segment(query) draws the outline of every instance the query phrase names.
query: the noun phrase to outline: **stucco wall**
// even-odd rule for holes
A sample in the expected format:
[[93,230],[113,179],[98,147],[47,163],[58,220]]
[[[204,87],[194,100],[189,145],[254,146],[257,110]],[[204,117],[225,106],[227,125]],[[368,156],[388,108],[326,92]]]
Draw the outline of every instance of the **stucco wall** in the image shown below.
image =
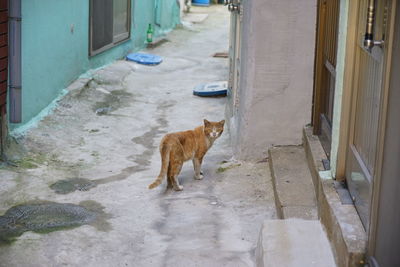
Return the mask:
[[288,0],[246,0],[242,2],[244,7],[240,85],[239,92],[240,102],[233,129],[234,133],[233,148],[236,157],[242,159],[255,159],[263,157],[269,146],[277,145],[302,144],[302,127],[310,122],[313,84],[313,75],[316,17],[316,0],[304,0],[300,1]]
[[[65,1],[43,0],[22,0],[22,123],[10,125],[12,129],[24,125],[46,107],[73,81],[88,70],[93,68],[97,68],[109,63],[114,60],[124,57],[129,51],[138,50],[145,46],[146,31],[149,23],[154,23],[154,1],[144,0],[132,0],[131,39],[111,49],[92,57],[88,57],[89,37],[89,0],[71,0]],[[172,29],[180,21],[178,4],[176,0],[163,0],[162,18],[162,24],[155,28],[157,34],[164,33]]]

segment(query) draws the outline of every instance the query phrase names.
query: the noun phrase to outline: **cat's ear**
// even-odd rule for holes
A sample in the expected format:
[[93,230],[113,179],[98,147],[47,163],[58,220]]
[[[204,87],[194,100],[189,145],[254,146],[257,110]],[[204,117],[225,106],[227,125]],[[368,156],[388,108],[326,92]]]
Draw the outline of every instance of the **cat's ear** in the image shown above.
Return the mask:
[[204,119],[204,125],[206,126],[210,124],[210,122],[208,120]]
[[218,123],[223,126],[224,126],[225,122],[225,120],[222,120]]

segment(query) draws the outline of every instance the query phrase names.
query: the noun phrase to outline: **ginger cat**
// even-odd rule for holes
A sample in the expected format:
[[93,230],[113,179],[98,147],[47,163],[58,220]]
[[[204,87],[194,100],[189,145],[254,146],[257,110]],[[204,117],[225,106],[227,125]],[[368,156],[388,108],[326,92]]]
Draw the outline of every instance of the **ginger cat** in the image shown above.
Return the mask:
[[172,187],[177,191],[183,190],[183,186],[180,185],[177,178],[185,161],[192,160],[195,174],[193,178],[201,180],[203,176],[201,172],[201,166],[203,158],[216,139],[221,136],[222,132],[223,132],[225,120],[218,122],[210,122],[204,119],[204,125],[191,130],[166,134],[161,141],[160,146],[160,151],[162,162],[161,170],[159,176],[153,183],[149,185],[149,189],[155,188],[162,183],[163,178],[167,175],[168,188]]

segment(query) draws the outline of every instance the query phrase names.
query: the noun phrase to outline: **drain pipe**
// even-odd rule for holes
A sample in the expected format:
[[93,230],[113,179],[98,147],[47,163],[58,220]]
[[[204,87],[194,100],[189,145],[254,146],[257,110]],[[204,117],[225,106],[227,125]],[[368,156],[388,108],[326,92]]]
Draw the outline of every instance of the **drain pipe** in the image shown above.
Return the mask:
[[11,123],[20,123],[22,120],[22,101],[21,92],[22,88],[21,79],[21,0],[10,0],[9,3],[9,103],[9,118]]

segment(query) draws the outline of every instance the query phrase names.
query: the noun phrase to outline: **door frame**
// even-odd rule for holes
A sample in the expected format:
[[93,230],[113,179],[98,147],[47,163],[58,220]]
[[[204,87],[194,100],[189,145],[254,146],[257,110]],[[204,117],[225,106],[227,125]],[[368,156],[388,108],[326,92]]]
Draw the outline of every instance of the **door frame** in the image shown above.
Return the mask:
[[353,93],[351,89],[353,84],[354,70],[354,66],[356,59],[355,54],[357,38],[357,29],[358,15],[359,1],[349,1],[348,12],[347,16],[348,20],[346,37],[344,71],[342,94],[341,102],[342,102],[339,127],[338,150],[337,154],[335,179],[341,181],[345,181],[345,171],[347,156],[347,145],[349,137],[351,104]]

